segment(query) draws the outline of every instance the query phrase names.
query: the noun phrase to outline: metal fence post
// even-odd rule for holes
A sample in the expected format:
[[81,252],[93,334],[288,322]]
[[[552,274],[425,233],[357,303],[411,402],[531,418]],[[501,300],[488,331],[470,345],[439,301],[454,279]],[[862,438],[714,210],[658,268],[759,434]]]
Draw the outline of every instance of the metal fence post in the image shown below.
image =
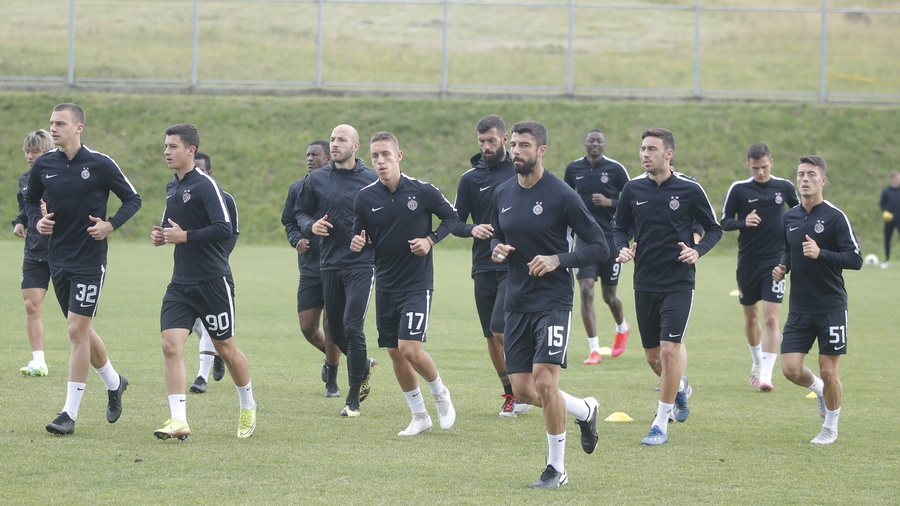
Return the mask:
[[821,25],[821,43],[820,82],[819,101],[824,103],[827,99],[826,83],[827,61],[827,11],[828,7],[827,0],[822,0]]
[[198,83],[198,51],[199,29],[199,0],[193,0],[192,40],[191,74],[190,81],[190,88],[195,89]]
[[75,32],[75,0],[70,0],[70,12],[69,35],[68,62],[67,84],[70,86],[74,85],[74,67],[75,63],[74,56]]
[[700,89],[701,55],[701,14],[702,0],[696,0],[695,7],[695,36],[694,59],[694,75],[693,96],[696,100],[700,98]]
[[449,12],[449,0],[443,0],[443,22],[442,45],[442,58],[441,83],[440,87],[441,95],[444,96],[448,91],[448,68],[449,64],[448,59],[448,52]]
[[318,0],[317,23],[316,71],[315,86],[315,90],[321,90],[323,86],[322,66],[323,52],[323,16],[324,0]]
[[573,75],[574,73],[574,32],[575,10],[575,0],[569,0],[568,40],[567,61],[567,81],[566,92],[569,97],[574,95]]

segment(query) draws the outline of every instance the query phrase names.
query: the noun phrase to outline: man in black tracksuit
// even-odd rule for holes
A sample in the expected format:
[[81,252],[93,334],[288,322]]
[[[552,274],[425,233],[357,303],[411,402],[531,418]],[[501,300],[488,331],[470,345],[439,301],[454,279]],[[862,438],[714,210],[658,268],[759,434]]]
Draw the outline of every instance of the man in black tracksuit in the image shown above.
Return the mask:
[[[49,151],[34,162],[23,201],[28,219],[42,235],[50,235],[48,259],[55,292],[63,313],[66,317],[71,344],[66,402],[58,417],[45,427],[50,432],[59,436],[73,433],[90,365],[101,376],[108,391],[107,421],[114,424],[122,413],[122,396],[128,384],[127,379],[115,371],[108,358],[105,345],[92,326],[102,288],[107,262],[107,237],[135,214],[141,208],[141,198],[115,162],[106,155],[89,149],[80,142],[86,119],[82,108],[75,104],[65,103],[55,106],[50,119],[50,133],[58,149]],[[110,191],[123,202],[116,213],[107,220],[107,207]],[[46,202],[47,214],[42,216],[41,198]]]
[[[801,156],[797,171],[797,186],[802,203],[785,213],[783,236],[784,248],[780,263],[773,270],[773,279],[780,282],[787,272],[791,273],[789,313],[784,326],[781,350],[782,356],[782,370],[786,378],[798,385],[812,390],[817,395],[819,414],[823,422],[820,433],[811,440],[812,444],[831,444],[837,439],[842,393],[842,387],[838,371],[839,357],[847,353],[848,328],[847,295],[842,274],[843,269],[860,269],[862,265],[860,249],[848,219],[842,211],[823,198],[823,190],[827,181],[825,160],[819,156]],[[820,378],[803,365],[804,358],[818,339]]]
[[[340,416],[350,418],[360,417],[359,404],[369,394],[371,374],[378,362],[367,357],[364,329],[364,320],[374,279],[374,258],[370,249],[358,254],[351,252],[349,248],[352,238],[353,202],[358,191],[378,179],[377,174],[355,155],[359,148],[359,135],[354,127],[347,125],[338,125],[332,132],[330,140],[331,161],[328,165],[309,174],[299,195],[296,209],[297,221],[303,234],[309,237],[317,236],[320,248],[320,274],[322,281],[326,316],[332,340],[347,357],[349,391]],[[337,363],[327,363],[329,369]]]
[[[476,309],[491,361],[504,389],[504,400],[499,416],[513,418],[531,408],[529,404],[517,403],[508,376],[503,349],[504,303],[507,287],[507,263],[498,264],[491,261],[491,238],[493,230],[491,223],[491,201],[496,188],[502,183],[515,177],[515,168],[505,147],[508,140],[505,123],[499,116],[489,115],[480,119],[476,125],[476,132],[481,152],[471,158],[471,168],[461,176],[454,205],[460,220],[460,227],[451,232],[461,237],[473,237],[472,252],[472,274]],[[465,225],[471,215],[473,225]]]
[[[674,134],[668,130],[659,128],[643,131],[640,152],[645,174],[630,181],[624,187],[615,216],[614,235],[620,263],[635,259],[634,282],[636,316],[646,357],[651,368],[660,378],[660,394],[657,415],[643,444],[654,446],[666,443],[669,416],[682,423],[687,419],[689,411],[687,401],[690,391],[684,372],[682,343],[686,330],[692,306],[695,281],[695,262],[719,241],[723,233],[705,191],[696,181],[671,169],[670,162],[675,150]],[[704,228],[704,235],[699,244],[693,243],[695,222]],[[635,243],[629,248],[629,235],[633,229]]]
[[[423,347],[426,337],[434,285],[432,247],[450,233],[450,227],[459,221],[455,210],[435,186],[401,174],[400,168],[402,156],[397,138],[389,132],[378,132],[371,139],[370,150],[373,166],[380,179],[358,191],[354,204],[353,239],[349,248],[356,253],[374,249],[376,280],[376,308],[379,347],[387,348],[397,380],[412,412],[412,421],[398,436],[413,436],[430,429],[432,424],[419,388],[419,374],[425,379],[436,402],[440,428],[447,430],[453,426],[456,415],[450,396],[430,355]],[[431,230],[432,216],[437,216],[442,222],[435,232]]]
[[891,173],[890,184],[882,190],[879,203],[884,223],[884,241],[885,259],[881,264],[881,268],[886,268],[889,266],[890,254],[890,245],[894,229],[897,229],[900,233],[900,171],[895,171]]

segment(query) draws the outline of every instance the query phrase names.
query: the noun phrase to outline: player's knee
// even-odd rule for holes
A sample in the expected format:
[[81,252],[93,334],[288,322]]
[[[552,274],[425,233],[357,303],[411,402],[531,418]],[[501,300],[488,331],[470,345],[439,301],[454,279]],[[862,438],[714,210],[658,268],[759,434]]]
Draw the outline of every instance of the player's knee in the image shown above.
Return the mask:
[[42,302],[27,298],[24,302],[25,310],[27,316],[33,317],[41,315],[42,307]]

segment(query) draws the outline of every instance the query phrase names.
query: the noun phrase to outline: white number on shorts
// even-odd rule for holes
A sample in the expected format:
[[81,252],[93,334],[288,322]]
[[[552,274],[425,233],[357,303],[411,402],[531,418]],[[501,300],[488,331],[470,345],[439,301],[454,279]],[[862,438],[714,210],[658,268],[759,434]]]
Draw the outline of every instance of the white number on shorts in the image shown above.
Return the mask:
[[207,325],[208,329],[213,331],[224,330],[228,329],[230,325],[229,315],[226,311],[217,315],[206,315],[205,318]]
[[772,292],[776,294],[784,294],[785,290],[785,280],[783,279],[779,281],[772,281]]
[[548,347],[553,348],[558,348],[563,346],[564,340],[564,326],[551,326],[547,328],[548,334]]
[[408,319],[408,330],[421,330],[423,323],[425,319],[425,314],[423,313],[407,312],[406,315]]
[[842,344],[846,342],[846,334],[844,324],[839,326],[833,326],[829,327],[829,335],[832,337],[829,341],[830,344]]
[[90,304],[95,304],[97,299],[97,295],[98,289],[97,285],[87,285],[78,283],[80,284],[76,284],[77,292],[75,296],[75,299],[80,302],[84,302]]
[[621,267],[621,263],[614,263],[612,267],[612,274],[610,278],[610,280],[617,280],[619,277]]

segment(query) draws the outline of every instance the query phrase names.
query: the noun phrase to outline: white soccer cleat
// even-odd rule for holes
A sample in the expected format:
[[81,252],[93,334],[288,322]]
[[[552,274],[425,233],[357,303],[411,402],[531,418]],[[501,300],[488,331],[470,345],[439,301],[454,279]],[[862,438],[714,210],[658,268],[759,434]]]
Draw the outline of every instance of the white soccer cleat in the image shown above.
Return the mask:
[[758,388],[760,385],[760,376],[761,364],[754,362],[750,373],[749,380],[749,384],[753,387]]
[[815,438],[809,442],[813,444],[825,445],[833,443],[836,441],[838,435],[837,431],[827,428],[823,427],[820,432]]
[[414,414],[410,423],[406,429],[398,433],[398,436],[414,436],[432,429],[433,424],[429,415],[426,411],[425,413],[418,413]]
[[456,417],[456,412],[451,400],[449,390],[445,385],[444,391],[441,395],[435,396],[438,412],[439,425],[442,429],[447,430],[453,427]]

